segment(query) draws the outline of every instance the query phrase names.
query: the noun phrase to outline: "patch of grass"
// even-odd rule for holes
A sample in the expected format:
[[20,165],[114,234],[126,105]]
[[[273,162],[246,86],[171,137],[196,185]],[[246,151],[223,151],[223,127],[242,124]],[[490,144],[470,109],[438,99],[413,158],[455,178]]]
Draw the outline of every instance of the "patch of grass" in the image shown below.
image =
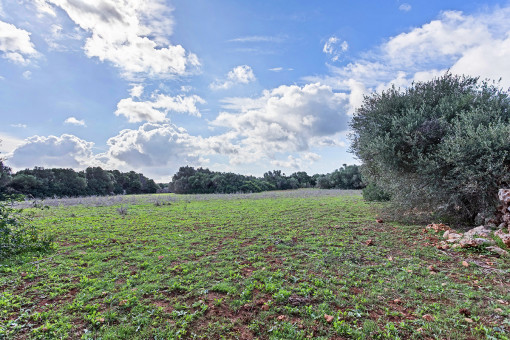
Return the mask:
[[[178,199],[171,195],[157,195],[157,202],[172,202],[172,204],[155,204],[152,199],[136,202],[128,198],[118,204],[54,206],[47,210],[34,210],[36,227],[54,236],[58,246],[54,254],[31,257],[15,257],[0,263],[0,338],[142,339],[157,338],[321,339],[340,338],[373,339],[410,339],[439,338],[462,339],[509,339],[510,261],[483,253],[437,250],[429,238],[435,236],[422,232],[423,226],[376,222],[373,205],[363,201],[360,195],[333,195],[327,191],[298,191],[289,193],[222,198],[218,196]],[[120,214],[117,208],[129,201],[129,214]],[[470,267],[463,266],[462,261],[469,261]]]

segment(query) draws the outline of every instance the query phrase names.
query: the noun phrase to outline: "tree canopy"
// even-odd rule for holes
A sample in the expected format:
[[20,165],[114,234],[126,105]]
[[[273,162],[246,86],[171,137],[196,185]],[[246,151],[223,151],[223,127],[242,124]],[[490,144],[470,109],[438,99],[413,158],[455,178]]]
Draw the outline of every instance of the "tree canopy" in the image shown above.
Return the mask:
[[441,77],[427,82],[418,82],[403,90],[393,87],[385,91],[366,96],[361,107],[355,111],[351,124],[352,151],[363,162],[362,172],[367,181],[374,183],[390,195],[395,205],[403,208],[437,213],[441,216],[473,222],[478,214],[489,214],[496,206],[498,188],[510,186],[510,102],[508,92],[499,88],[496,83],[465,76],[458,76],[447,73]]

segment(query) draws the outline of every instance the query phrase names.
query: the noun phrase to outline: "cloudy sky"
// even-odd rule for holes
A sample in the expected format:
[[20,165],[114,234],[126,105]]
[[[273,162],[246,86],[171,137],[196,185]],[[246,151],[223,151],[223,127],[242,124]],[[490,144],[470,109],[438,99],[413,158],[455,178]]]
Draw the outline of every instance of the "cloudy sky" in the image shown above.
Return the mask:
[[452,73],[472,75],[501,80],[501,87],[510,88],[510,1],[437,0],[423,1],[371,0],[355,2],[334,0],[314,1],[263,0],[259,1],[220,0],[0,0],[0,152],[14,170],[37,166],[84,168],[88,166],[139,171],[159,181],[166,181],[183,165],[208,167],[213,170],[259,175],[270,169],[279,169],[288,174],[298,170],[310,173],[325,173],[356,161],[349,152],[348,127],[349,119],[366,94],[384,89],[393,84],[404,87],[417,80],[428,80],[450,69]]

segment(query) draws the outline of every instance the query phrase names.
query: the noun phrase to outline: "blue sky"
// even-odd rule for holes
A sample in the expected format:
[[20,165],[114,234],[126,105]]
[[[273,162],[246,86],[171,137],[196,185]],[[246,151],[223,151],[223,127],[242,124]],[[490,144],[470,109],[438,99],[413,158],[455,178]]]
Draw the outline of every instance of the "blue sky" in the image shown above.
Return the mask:
[[17,170],[36,166],[84,168],[88,166],[139,171],[159,181],[166,181],[183,165],[201,166],[216,170],[258,175],[272,169],[280,169],[287,174],[306,170],[309,174],[330,172],[344,164],[357,162],[349,151],[348,123],[356,107],[360,106],[364,94],[383,90],[392,84],[402,87],[439,76],[449,69],[454,73],[501,79],[501,87],[510,88],[510,1],[323,1],[145,0],[0,0],[0,140],[0,150],[8,165]]

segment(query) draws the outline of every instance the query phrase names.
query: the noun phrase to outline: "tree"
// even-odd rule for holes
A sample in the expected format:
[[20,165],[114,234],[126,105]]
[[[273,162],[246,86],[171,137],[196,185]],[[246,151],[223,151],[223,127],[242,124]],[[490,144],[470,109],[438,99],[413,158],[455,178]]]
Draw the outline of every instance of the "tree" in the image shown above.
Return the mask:
[[481,82],[477,78],[447,74],[428,82],[414,83],[404,91],[393,87],[385,91],[366,96],[361,107],[356,110],[351,123],[352,150],[363,163],[362,172],[365,178],[382,189],[391,196],[394,206],[436,213],[440,216],[473,222],[479,213],[487,215],[496,207],[498,188],[510,186],[510,95],[496,86],[494,82],[485,81]]

